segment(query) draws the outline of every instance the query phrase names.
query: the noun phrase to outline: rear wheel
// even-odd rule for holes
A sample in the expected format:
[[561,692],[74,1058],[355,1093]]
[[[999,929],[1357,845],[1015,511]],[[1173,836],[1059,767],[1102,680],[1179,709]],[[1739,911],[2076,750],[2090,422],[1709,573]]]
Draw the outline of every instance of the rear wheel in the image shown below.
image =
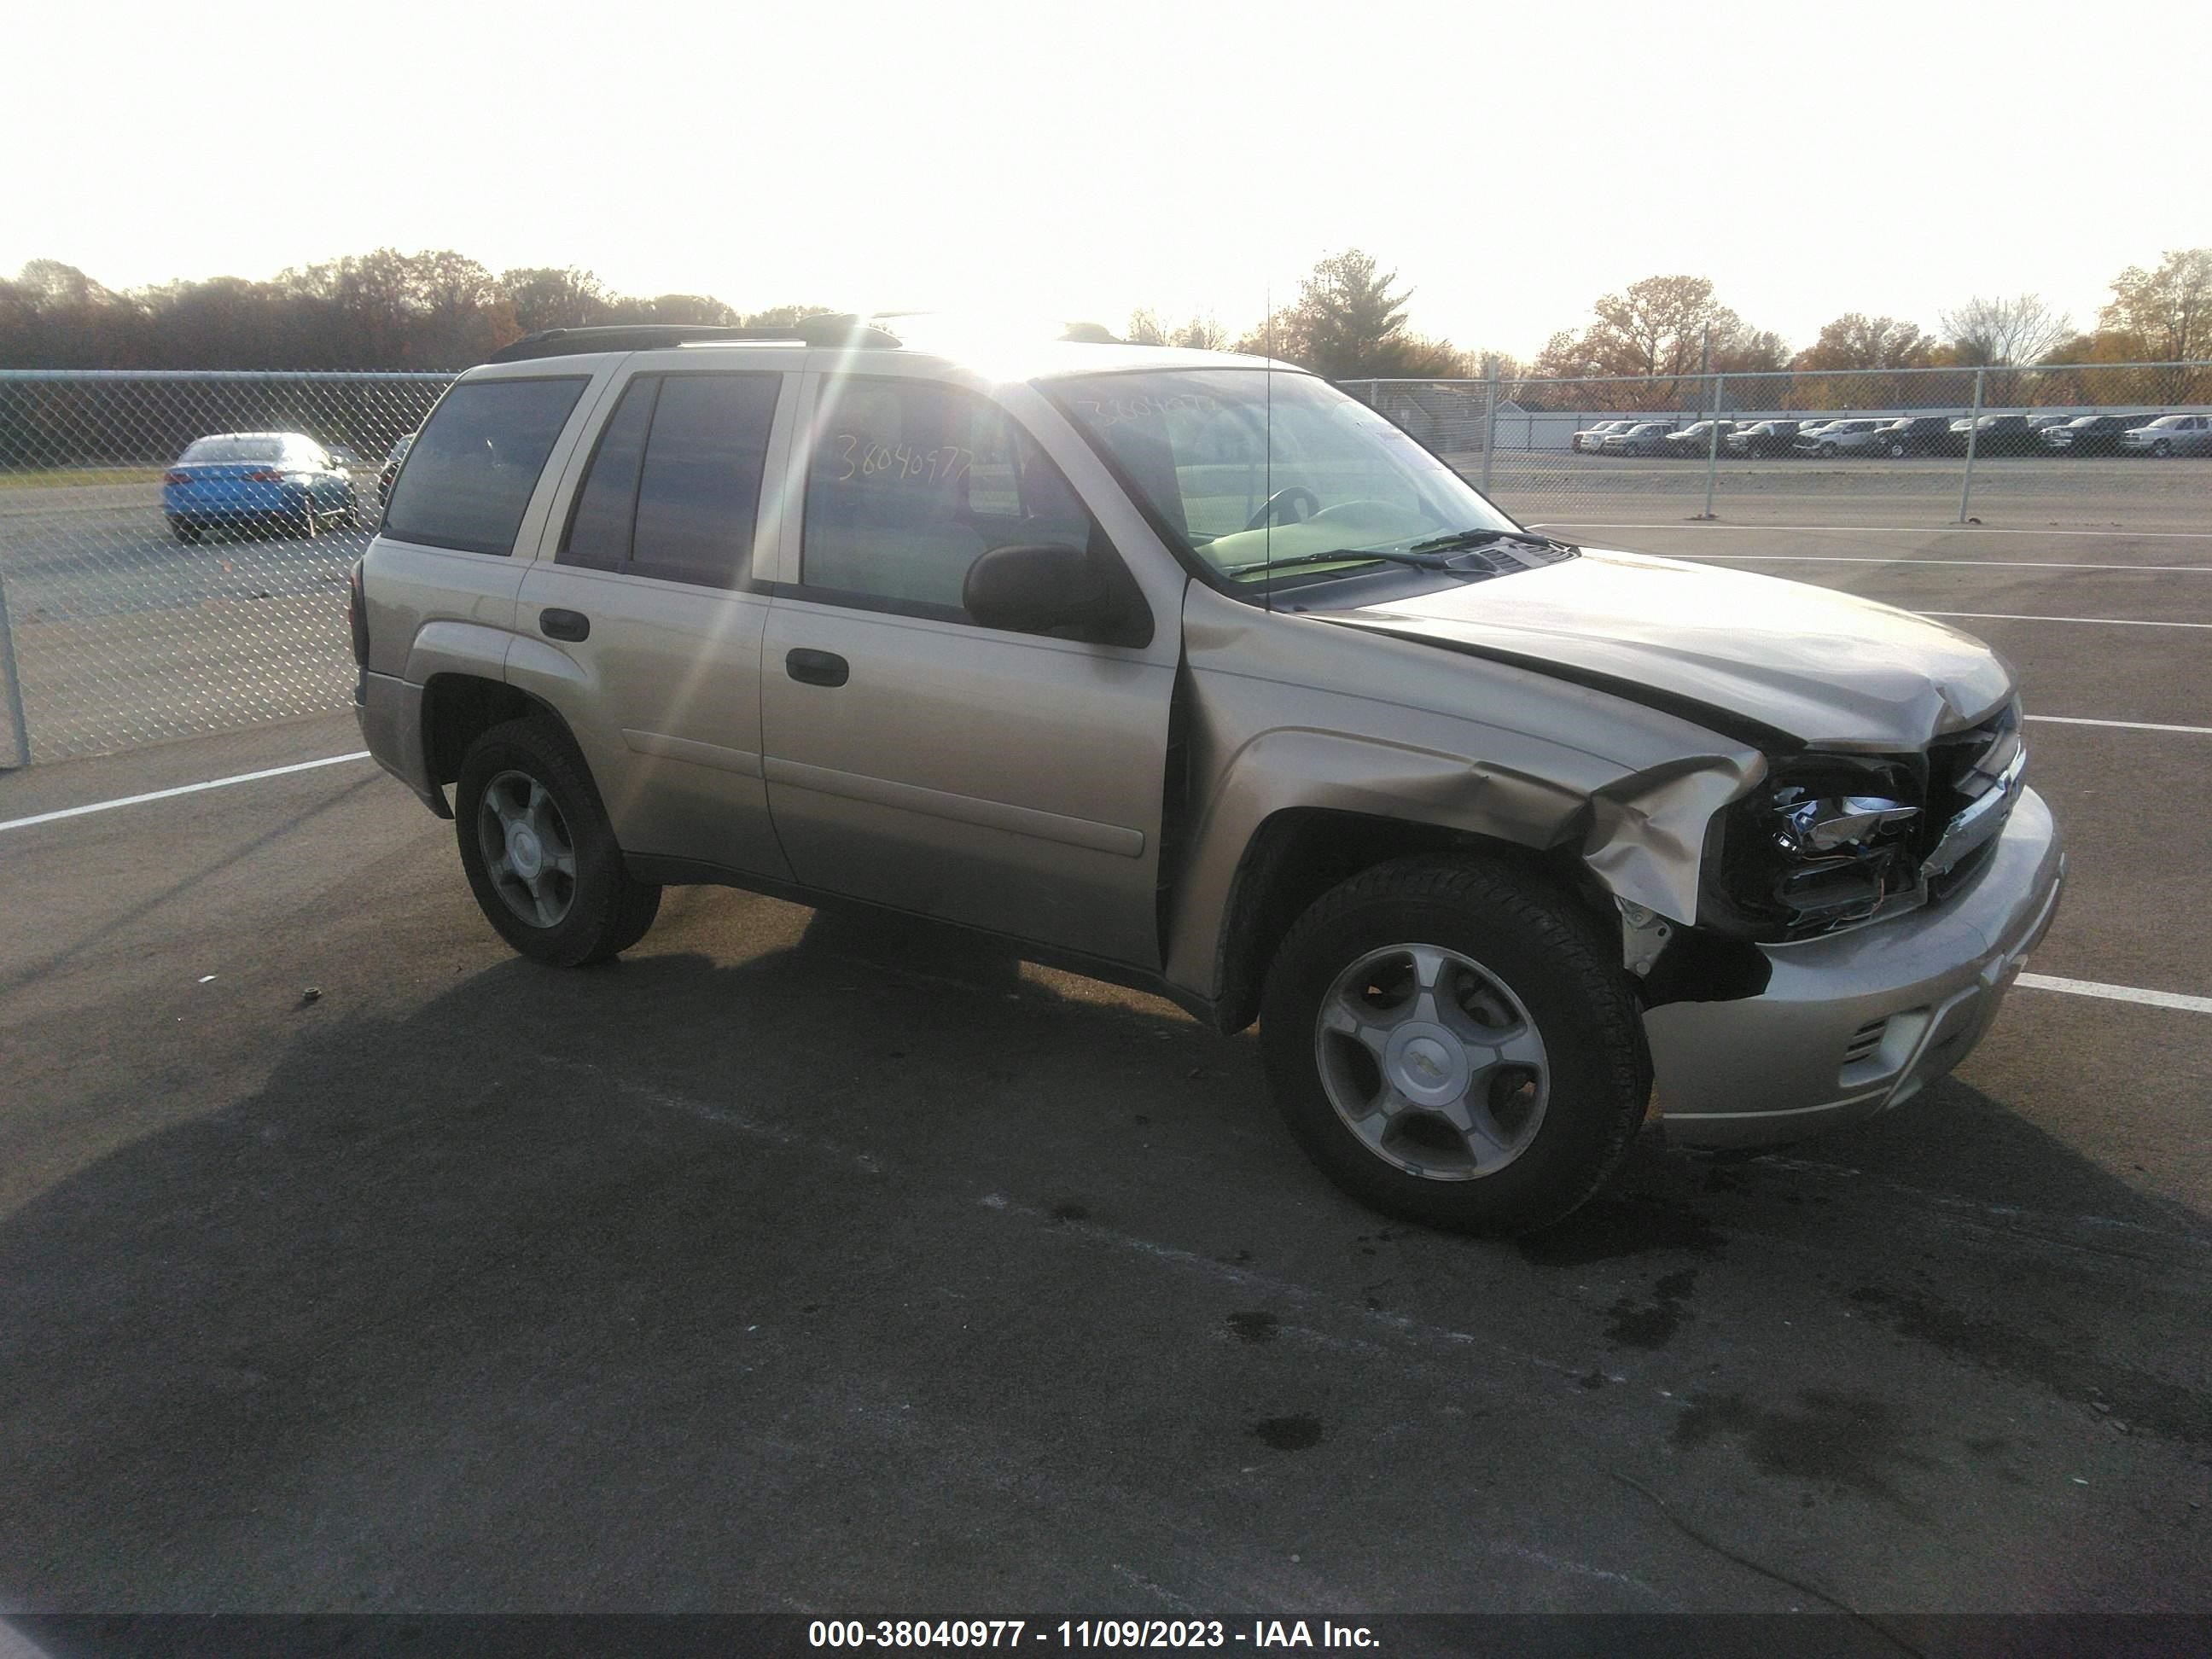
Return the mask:
[[457,787],[456,826],[463,866],[480,907],[494,927],[519,953],[551,966],[578,966],[607,960],[641,939],[657,913],[661,889],[631,877],[584,763],[568,737],[550,721],[526,718],[495,727],[479,738],[465,756]]
[[1260,1036],[1273,1094],[1294,1137],[1339,1187],[1386,1213],[1455,1231],[1516,1233],[1558,1220],[1591,1197],[1622,1158],[1644,1115],[1651,1079],[1635,1002],[1602,932],[1571,899],[1539,879],[1497,864],[1425,856],[1394,861],[1363,873],[1323,896],[1292,927],[1268,973]]

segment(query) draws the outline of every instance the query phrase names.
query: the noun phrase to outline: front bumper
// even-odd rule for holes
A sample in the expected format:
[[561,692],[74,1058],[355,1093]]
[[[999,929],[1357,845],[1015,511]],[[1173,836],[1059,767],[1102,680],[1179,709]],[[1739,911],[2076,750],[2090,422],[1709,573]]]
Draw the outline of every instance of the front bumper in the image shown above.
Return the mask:
[[1939,906],[1827,939],[1765,947],[1772,977],[1760,995],[1731,1001],[1669,1004],[1647,1012],[1644,1021],[1663,1127],[1670,1142],[1695,1147],[1739,1148],[1785,1144],[1881,1113],[1955,1067],[1992,1023],[2005,993],[2054,919],[2066,862],[2047,805],[2032,788],[2022,793],[1982,870]]

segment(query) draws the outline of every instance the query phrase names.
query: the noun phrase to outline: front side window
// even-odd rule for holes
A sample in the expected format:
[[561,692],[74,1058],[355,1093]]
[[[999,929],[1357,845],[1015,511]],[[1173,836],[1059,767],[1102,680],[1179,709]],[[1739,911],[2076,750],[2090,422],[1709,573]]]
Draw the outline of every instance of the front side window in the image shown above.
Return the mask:
[[489,379],[458,384],[441,402],[419,434],[387,505],[382,533],[397,539],[479,553],[505,555],[511,552],[526,507],[552,447],[588,380],[581,375],[520,380]]
[[969,568],[986,551],[1021,543],[1087,546],[1094,527],[1087,508],[1035,441],[1000,406],[962,388],[918,380],[852,378],[825,380],[817,412],[805,494],[800,579],[802,587],[882,607],[963,622],[963,593]]
[[781,377],[769,374],[641,374],[630,381],[604,429],[576,498],[558,561],[702,586],[732,587],[739,585],[750,566],[761,487]]
[[1401,550],[1432,538],[1475,532],[1514,532],[1515,524],[1389,420],[1315,376],[1250,369],[1203,369],[1082,376],[1047,383],[1045,389],[1130,483],[1158,520],[1222,574],[1236,581],[1258,580],[1261,564],[1346,550],[1352,565],[1362,550]]

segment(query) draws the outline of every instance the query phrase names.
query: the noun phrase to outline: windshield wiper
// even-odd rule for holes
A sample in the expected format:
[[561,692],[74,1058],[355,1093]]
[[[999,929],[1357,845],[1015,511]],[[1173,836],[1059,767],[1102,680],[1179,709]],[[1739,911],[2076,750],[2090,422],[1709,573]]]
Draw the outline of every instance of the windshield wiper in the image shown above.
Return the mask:
[[1383,561],[1403,564],[1419,568],[1446,571],[1460,574],[1483,574],[1467,571],[1440,555],[1417,550],[1381,551],[1370,550],[1340,549],[1227,567],[1224,574],[1235,576],[1329,563],[1346,563],[1360,561]]
[[1571,551],[1576,550],[1569,544],[1553,538],[1521,532],[1471,529],[1445,534],[1413,544],[1409,550],[1414,553],[1468,549],[1498,541],[1513,542],[1531,546]]

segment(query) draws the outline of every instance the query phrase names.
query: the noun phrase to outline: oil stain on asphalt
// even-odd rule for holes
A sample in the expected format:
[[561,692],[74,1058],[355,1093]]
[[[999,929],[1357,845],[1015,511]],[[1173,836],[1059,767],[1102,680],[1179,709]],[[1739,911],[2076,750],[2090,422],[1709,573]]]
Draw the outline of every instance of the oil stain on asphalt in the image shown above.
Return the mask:
[[1687,1315],[1684,1305],[1695,1285],[1698,1269],[1686,1268],[1662,1276],[1655,1284],[1651,1300],[1640,1302],[1632,1295],[1621,1296],[1610,1309],[1606,1335],[1613,1346],[1656,1350],[1668,1345]]

